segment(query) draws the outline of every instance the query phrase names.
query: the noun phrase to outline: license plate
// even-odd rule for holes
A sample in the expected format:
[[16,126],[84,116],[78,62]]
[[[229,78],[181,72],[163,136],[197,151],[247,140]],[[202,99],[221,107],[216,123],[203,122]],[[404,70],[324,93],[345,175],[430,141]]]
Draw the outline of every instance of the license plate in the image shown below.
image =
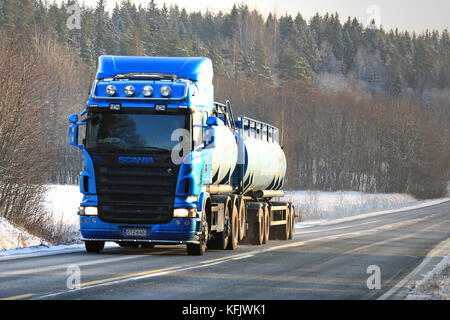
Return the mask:
[[145,228],[124,228],[123,231],[123,235],[126,237],[146,237],[147,235],[147,229]]

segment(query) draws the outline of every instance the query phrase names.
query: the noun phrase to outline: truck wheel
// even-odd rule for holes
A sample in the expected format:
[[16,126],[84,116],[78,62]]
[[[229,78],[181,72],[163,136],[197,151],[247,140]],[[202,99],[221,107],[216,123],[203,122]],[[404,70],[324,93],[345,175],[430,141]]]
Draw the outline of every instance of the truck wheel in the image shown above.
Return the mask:
[[279,236],[281,240],[289,240],[291,225],[291,216],[289,208],[289,206],[286,210],[286,224],[282,225],[279,226]]
[[206,215],[207,214],[203,213],[202,224],[202,232],[199,239],[200,243],[198,244],[187,244],[187,247],[186,245],[188,255],[192,255],[201,256],[206,252],[207,246],[206,244],[209,236],[209,229],[208,224],[206,220]]
[[269,208],[268,206],[264,206],[264,232],[263,243],[266,244],[269,242],[270,230],[270,213]]
[[285,234],[284,240],[289,240],[290,236],[291,224],[292,224],[291,219],[290,209],[288,209],[286,213],[286,217],[287,221],[286,223],[285,230],[283,230]]
[[245,201],[242,199],[239,206],[239,241],[241,241],[244,239],[246,231],[246,220],[245,205]]
[[101,253],[104,248],[105,242],[103,241],[85,241],[85,248],[88,253]]
[[239,235],[239,221],[238,210],[236,205],[234,205],[230,220],[231,225],[230,226],[231,232],[229,235],[228,243],[227,248],[229,250],[234,250],[236,249],[238,245]]
[[256,221],[249,223],[249,228],[248,232],[250,237],[250,243],[254,245],[261,245],[263,244],[264,234],[264,229],[265,225],[264,220],[264,214],[263,209],[261,206],[258,211],[256,213]]
[[291,203],[290,206],[291,225],[289,237],[289,240],[292,240],[294,238],[295,226],[295,209],[293,205]]
[[213,239],[212,239],[207,243],[208,248],[212,249],[225,250],[227,247],[229,239],[229,235],[231,234],[231,224],[229,211],[228,206],[225,207],[224,226],[224,230],[223,232],[219,232],[215,234]]

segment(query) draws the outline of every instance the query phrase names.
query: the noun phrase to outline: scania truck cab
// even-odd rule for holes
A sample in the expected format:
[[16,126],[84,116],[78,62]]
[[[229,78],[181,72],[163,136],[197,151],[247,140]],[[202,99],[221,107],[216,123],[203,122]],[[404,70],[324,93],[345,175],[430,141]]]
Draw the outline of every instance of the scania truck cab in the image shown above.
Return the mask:
[[269,231],[273,228],[273,237],[292,239],[294,220],[293,204],[270,201],[275,197],[280,197],[286,168],[285,156],[278,143],[278,128],[243,116],[235,121],[229,102],[222,104],[214,102],[213,71],[211,59],[202,57],[138,57],[105,55],[99,57],[98,69],[85,110],[81,114],[81,118],[76,114],[69,116],[69,144],[79,148],[83,154],[83,167],[80,176],[80,190],[83,196],[79,209],[81,235],[88,252],[101,252],[106,241],[112,241],[126,247],[151,247],[155,245],[174,244],[186,245],[189,255],[203,255],[207,248],[224,249],[235,249],[240,241],[261,244],[269,240]]

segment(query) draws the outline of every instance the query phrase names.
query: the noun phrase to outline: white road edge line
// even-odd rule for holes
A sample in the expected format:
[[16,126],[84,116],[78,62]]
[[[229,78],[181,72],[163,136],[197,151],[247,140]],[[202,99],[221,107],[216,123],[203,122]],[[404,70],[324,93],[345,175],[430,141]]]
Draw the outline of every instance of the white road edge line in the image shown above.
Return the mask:
[[410,273],[401,280],[392,288],[382,295],[376,300],[387,300],[395,294],[400,290],[404,288],[407,283],[415,276],[422,272],[422,271],[433,258],[439,257],[438,253],[444,250],[449,251],[450,245],[450,237],[437,245],[431,250],[427,254],[423,261]]

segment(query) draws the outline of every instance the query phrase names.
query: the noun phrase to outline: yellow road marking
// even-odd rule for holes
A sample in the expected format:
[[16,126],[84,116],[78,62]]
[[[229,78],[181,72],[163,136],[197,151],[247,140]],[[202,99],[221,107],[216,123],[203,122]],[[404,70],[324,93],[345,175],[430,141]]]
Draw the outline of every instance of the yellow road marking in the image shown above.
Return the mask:
[[201,262],[201,264],[205,264],[220,261],[230,259],[247,255],[252,254],[252,252],[246,252],[244,253],[238,254],[230,256],[220,258],[204,261]]
[[3,298],[0,299],[1,300],[15,300],[27,298],[32,296],[36,294],[30,293],[26,294],[19,295]]

